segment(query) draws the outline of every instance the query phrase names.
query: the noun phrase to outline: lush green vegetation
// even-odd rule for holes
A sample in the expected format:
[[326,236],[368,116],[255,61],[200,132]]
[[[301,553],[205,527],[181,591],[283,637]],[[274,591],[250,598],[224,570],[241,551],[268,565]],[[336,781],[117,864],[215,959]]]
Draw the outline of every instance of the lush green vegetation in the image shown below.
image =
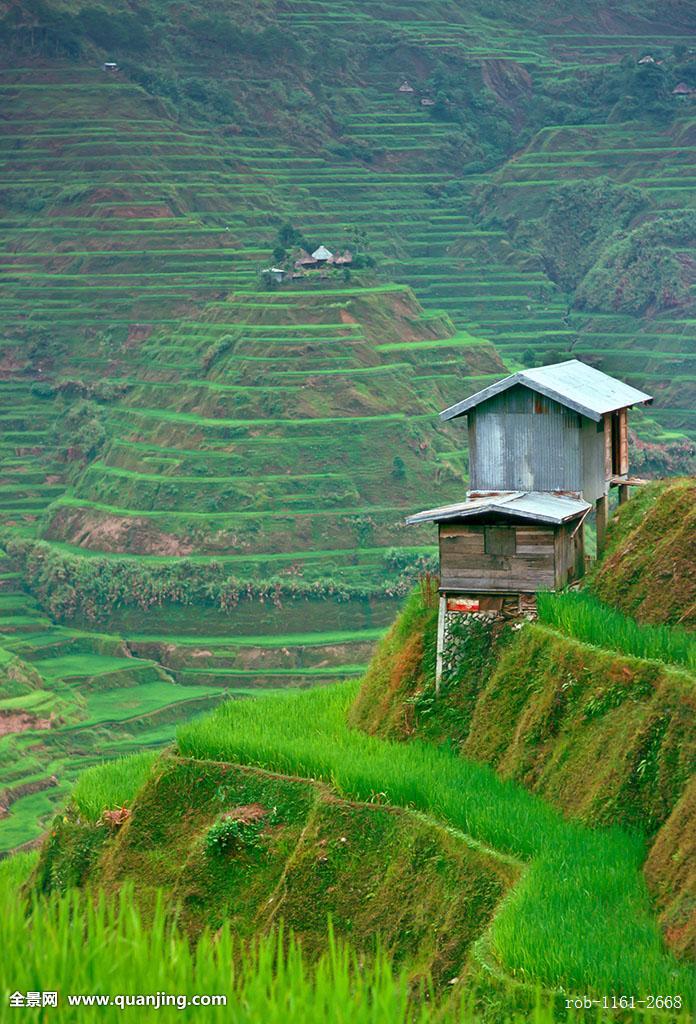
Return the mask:
[[[342,577],[307,579],[289,574],[242,580],[229,572],[229,566],[214,560],[198,562],[183,558],[152,564],[133,557],[110,558],[86,557],[57,550],[45,542],[10,538],[6,546],[8,554],[20,568],[27,585],[53,619],[63,621],[77,619],[89,622],[110,622],[117,607],[130,606],[144,610],[164,605],[212,605],[232,615],[241,601],[255,601],[281,607],[284,601],[333,599],[339,601],[376,596],[403,596],[409,592],[418,574],[433,567],[433,559],[425,554],[408,555],[387,550],[382,559],[382,572],[392,575],[381,583],[374,579],[358,583],[346,582]],[[401,571],[393,577],[395,562]]]
[[[67,1004],[67,994],[166,994],[190,997],[203,994],[227,996],[226,1007],[205,1007],[205,1020],[256,1024],[259,1020],[297,1024],[336,1024],[349,1020],[358,1024],[427,1024],[445,1020],[450,1024],[473,1024],[481,1018],[469,1005],[467,994],[457,991],[447,1002],[412,999],[413,990],[406,971],[395,969],[385,954],[380,952],[367,963],[329,931],[326,952],[310,965],[294,937],[276,931],[250,945],[241,943],[228,926],[200,937],[193,947],[187,938],[175,931],[161,899],[146,919],[132,903],[132,894],[127,886],[115,901],[73,892],[49,900],[34,899],[27,905],[17,891],[36,861],[33,854],[0,862],[0,892],[5,910],[3,929],[6,945],[0,968],[0,991],[4,999],[12,991],[58,990],[60,1006],[50,1013],[57,1021],[78,1019]],[[500,1010],[498,1024],[549,1024],[562,1018],[568,1023],[583,1019],[583,1011],[559,1015],[541,997],[524,1019],[517,1012]],[[79,1021],[114,1021],[122,1019],[123,1009],[116,1005],[79,1009]],[[156,1018],[167,1022],[181,1018],[181,1008],[160,1008]],[[600,1011],[592,1018],[599,1024],[615,1018]],[[85,957],[85,948],[99,952]],[[651,1013],[641,1019],[651,1021]]]
[[[660,914],[660,923],[671,948],[688,956],[695,940],[692,907],[693,876],[691,842],[696,812],[694,710],[694,674],[682,666],[628,655],[614,648],[611,632],[604,638],[610,648],[592,645],[539,623],[525,625],[462,619],[452,624],[439,692],[435,689],[434,666],[437,611],[427,589],[413,595],[398,620],[379,645],[352,706],[349,721],[372,734],[391,739],[424,739],[457,750],[462,756],[491,765],[505,778],[516,780],[575,819],[592,826],[614,824],[646,833],[651,848],[644,872]],[[630,550],[636,546],[631,529],[646,520],[645,512],[655,500],[652,516],[659,516],[660,507],[672,521],[674,491],[684,490],[680,484],[657,488],[658,499],[642,494],[633,512],[633,501],[622,507],[630,515],[619,528]]]
[[[402,518],[432,492],[454,500],[466,484],[467,458],[461,430],[437,424],[437,409],[486,384],[505,370],[490,340],[510,367],[577,354],[659,395],[654,412],[635,418],[642,440],[632,467],[641,472],[676,472],[693,456],[694,417],[689,405],[693,300],[688,250],[692,104],[670,90],[694,79],[690,15],[643,10],[631,0],[616,4],[598,36],[597,13],[571,1],[553,25],[538,1],[510,14],[509,5],[436,1],[409,12],[383,5],[294,3],[277,9],[255,2],[174,5],[164,0],[102,6],[70,0],[31,1],[1,16],[4,182],[0,191],[3,437],[0,447],[0,522],[21,542],[47,541],[53,549],[3,565],[0,633],[13,655],[32,663],[43,682],[15,709],[26,713],[0,741],[0,799],[11,807],[0,826],[3,847],[35,837],[81,765],[170,739],[176,721],[202,709],[205,687],[232,690],[326,682],[360,672],[412,575],[432,554],[430,529],[404,534]],[[301,281],[266,290],[260,276],[276,245],[301,241],[369,253],[375,261],[341,282]],[[135,685],[125,699],[96,694],[127,678]],[[130,653],[134,664],[110,673],[106,659]],[[190,695],[156,677],[157,664]],[[95,671],[73,677],[76,656]],[[291,223],[301,237],[278,236]],[[412,92],[398,92],[407,71]],[[657,64],[637,64],[648,50]]]
[[696,579],[693,572],[693,565],[696,558],[696,494],[693,478],[657,482],[640,489],[631,501],[620,507],[609,523],[607,552],[591,576],[590,587],[601,600],[646,623],[665,623],[680,629],[693,629],[696,624]]
[[[460,759],[445,750],[418,743],[407,746],[386,742],[346,728],[345,715],[356,691],[352,685],[329,690],[261,698],[252,703],[224,705],[213,717],[179,730],[177,742],[181,754],[202,759],[231,760],[329,781],[343,794],[365,800],[383,800],[433,813],[483,843],[531,861],[527,872],[494,920],[490,934],[491,949],[508,972],[546,984],[601,991],[648,991],[657,986],[682,989],[687,999],[690,973],[664,953],[639,870],[644,853],[641,838],[617,831],[591,831],[566,821],[551,807],[512,783],[504,782],[489,769]],[[576,924],[580,919],[586,923],[580,935]]]
[[585,642],[640,658],[653,659],[671,664],[682,665],[696,672],[696,638],[684,630],[668,626],[642,625],[629,616],[597,599],[594,595],[585,591],[570,592],[561,594],[543,593],[538,595],[537,602],[539,617],[541,621]]
[[142,785],[152,768],[156,755],[149,751],[111,760],[108,764],[95,766],[81,773],[71,793],[71,797],[80,812],[90,820],[97,821],[104,810],[111,809],[131,803],[135,794]]
[[[245,948],[225,925],[213,936],[205,933],[192,949],[188,939],[173,928],[161,900],[146,920],[132,903],[132,894],[127,888],[111,903],[103,894],[93,903],[87,895],[73,892],[49,901],[36,899],[27,907],[16,890],[16,881],[28,867],[19,857],[0,865],[0,890],[5,908],[3,931],[6,946],[0,969],[0,989],[5,1000],[9,992],[47,989],[60,992],[60,1008],[51,1012],[56,1020],[119,1020],[124,1013],[120,1006],[71,1009],[67,1005],[67,994],[154,995],[158,992],[191,999],[195,995],[225,995],[227,1006],[205,1006],[205,1020],[252,1022],[262,1020],[315,1021],[345,1021],[425,1024],[438,1013],[426,1003],[415,1009],[410,1003],[407,975],[394,971],[384,953],[368,966],[361,965],[348,947],[329,937],[326,953],[311,971],[294,938],[274,933]],[[181,1015],[181,1007],[158,1009],[157,1017],[168,1022]],[[462,1012],[462,1024],[470,1018]],[[85,948],[95,952],[85,957]]]

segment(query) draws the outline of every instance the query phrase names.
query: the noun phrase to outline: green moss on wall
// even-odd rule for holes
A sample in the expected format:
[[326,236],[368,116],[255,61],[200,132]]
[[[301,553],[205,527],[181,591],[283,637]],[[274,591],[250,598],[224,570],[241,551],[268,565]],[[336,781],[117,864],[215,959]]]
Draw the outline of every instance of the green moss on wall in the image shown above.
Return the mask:
[[659,482],[640,489],[637,495],[619,509],[610,521],[607,552],[591,582],[592,588],[601,599],[613,604],[644,622],[669,624],[693,628],[696,624],[696,578],[693,568],[696,558],[696,485],[692,478],[667,483]]
[[[378,933],[383,948],[416,979],[431,973],[438,988],[459,973],[472,943],[481,935],[504,893],[518,876],[513,861],[474,848],[453,832],[413,813],[383,806],[350,802],[340,799],[325,785],[240,766],[173,758],[161,760],[133,803],[131,817],[116,831],[80,820],[75,808],[60,817],[43,849],[35,880],[43,891],[94,881],[113,893],[129,880],[146,915],[155,905],[157,888],[165,887],[179,907],[179,920],[192,937],[229,921],[237,935],[252,937],[284,921],[298,936],[311,958],[325,950],[327,919],[330,914],[335,931],[368,955],[374,951]],[[253,843],[234,843],[226,850],[212,851],[206,841],[209,829],[222,818],[257,822]],[[416,885],[419,899],[411,899]]]

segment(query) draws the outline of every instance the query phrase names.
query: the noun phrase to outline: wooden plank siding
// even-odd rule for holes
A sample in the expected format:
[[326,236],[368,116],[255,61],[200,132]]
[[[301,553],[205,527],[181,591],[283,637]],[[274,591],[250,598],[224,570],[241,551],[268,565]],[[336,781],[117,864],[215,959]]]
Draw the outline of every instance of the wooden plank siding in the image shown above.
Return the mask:
[[612,445],[612,418],[610,413],[603,415],[604,429],[604,472],[607,479],[611,478],[613,474]]
[[618,411],[619,423],[619,475],[627,475],[629,470],[628,451],[628,424],[627,409],[622,409]]
[[628,422],[628,417],[626,408],[610,413],[605,414],[603,418],[604,426],[604,451],[605,473],[608,479],[614,476],[623,476],[629,473]]
[[481,592],[533,592],[543,589],[553,589],[556,584],[556,547],[553,526],[545,527],[537,524],[514,527],[516,535],[516,550],[514,554],[501,555],[487,554],[485,550],[485,525],[450,524],[440,526],[440,568],[441,586],[442,590]]

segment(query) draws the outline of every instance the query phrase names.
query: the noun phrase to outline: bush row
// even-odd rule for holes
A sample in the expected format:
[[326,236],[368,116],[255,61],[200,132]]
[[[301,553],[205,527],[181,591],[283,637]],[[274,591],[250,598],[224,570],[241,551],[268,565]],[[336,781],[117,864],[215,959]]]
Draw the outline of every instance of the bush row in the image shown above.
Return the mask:
[[25,584],[53,618],[63,622],[78,617],[93,622],[106,621],[116,608],[129,606],[144,609],[166,604],[187,606],[197,604],[213,605],[230,614],[243,601],[255,600],[280,606],[287,600],[327,600],[344,601],[377,597],[399,597],[408,594],[418,574],[429,569],[429,558],[413,556],[409,562],[386,552],[384,579],[380,583],[357,585],[329,577],[308,580],[297,576],[245,579],[232,575],[221,562],[201,563],[184,558],[148,565],[138,558],[86,557],[60,551],[45,542],[26,539],[9,539],[5,546],[8,555],[21,573]]

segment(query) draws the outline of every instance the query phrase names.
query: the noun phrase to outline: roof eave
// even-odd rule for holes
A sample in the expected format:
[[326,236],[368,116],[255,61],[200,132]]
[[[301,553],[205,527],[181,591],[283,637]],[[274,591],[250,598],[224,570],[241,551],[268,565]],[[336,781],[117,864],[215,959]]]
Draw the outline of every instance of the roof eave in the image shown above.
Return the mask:
[[623,402],[603,409],[602,413],[591,409],[580,402],[559,395],[557,391],[539,382],[531,380],[519,373],[506,378],[499,382],[442,411],[439,415],[440,420],[446,421],[465,414],[475,407],[518,383],[596,422],[600,422],[603,416],[607,413],[641,404],[651,404],[654,398],[640,391],[644,397],[638,398],[631,402]]
[[521,380],[522,384],[552,400],[571,409],[576,412],[596,422],[600,422],[604,413],[599,413],[585,406],[581,403],[573,399],[562,397],[553,389],[537,382],[525,378]]
[[438,513],[434,509],[432,516],[425,513],[418,513],[405,519],[406,525],[417,525],[430,522],[440,522],[459,519],[467,519],[491,513],[495,513],[531,521],[548,523],[554,525],[559,525],[585,514],[591,507],[588,503],[586,508],[570,512],[562,516],[554,516],[542,513],[523,510],[512,508],[504,504],[493,504],[467,511],[458,510],[444,513]]

